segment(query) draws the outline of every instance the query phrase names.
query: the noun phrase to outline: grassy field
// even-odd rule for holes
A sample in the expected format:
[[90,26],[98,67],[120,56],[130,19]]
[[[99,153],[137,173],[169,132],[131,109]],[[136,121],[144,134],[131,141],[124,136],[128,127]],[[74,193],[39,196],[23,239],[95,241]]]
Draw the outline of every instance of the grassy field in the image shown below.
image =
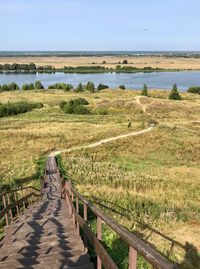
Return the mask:
[[[169,92],[154,90],[150,91],[150,97],[139,97],[139,103],[136,101],[139,91],[107,90],[93,94],[85,93],[66,93],[62,91],[51,90],[47,91],[5,92],[0,94],[0,103],[24,100],[43,103],[45,107],[22,114],[0,119],[0,147],[1,183],[11,183],[15,179],[31,178],[35,175],[37,167],[37,160],[43,155],[52,151],[67,149],[74,146],[86,145],[102,139],[147,128],[149,120],[156,120],[159,124],[148,133],[111,142],[92,149],[79,150],[61,154],[62,160],[65,166],[78,190],[89,198],[124,225],[152,244],[166,255],[182,264],[182,268],[199,268],[200,236],[200,188],[199,184],[200,172],[200,96],[186,93],[182,93],[183,101],[171,101],[167,99]],[[108,115],[65,115],[58,105],[61,100],[66,101],[76,97],[84,97],[89,101],[91,109],[95,111],[102,109],[107,111]],[[131,127],[127,127],[131,121]]]
[[164,56],[160,57],[156,56],[126,56],[128,57],[122,56],[109,56],[97,57],[93,56],[87,57],[54,57],[56,56],[50,57],[21,57],[0,57],[0,64],[11,63],[34,63],[38,66],[51,65],[57,68],[62,68],[65,66],[78,66],[91,65],[95,63],[97,65],[101,65],[106,67],[113,68],[121,62],[122,63],[124,59],[128,60],[128,65],[140,68],[148,67],[164,69],[183,69],[200,70],[200,58],[196,58],[192,57],[188,58],[180,57],[172,57],[168,58]]

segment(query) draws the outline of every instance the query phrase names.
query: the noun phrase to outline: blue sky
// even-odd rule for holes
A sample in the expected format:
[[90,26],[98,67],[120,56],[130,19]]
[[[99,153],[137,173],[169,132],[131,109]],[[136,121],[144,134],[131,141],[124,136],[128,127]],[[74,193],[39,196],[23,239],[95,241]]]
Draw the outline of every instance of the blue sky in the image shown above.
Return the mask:
[[200,0],[91,0],[0,0],[0,50],[200,50]]

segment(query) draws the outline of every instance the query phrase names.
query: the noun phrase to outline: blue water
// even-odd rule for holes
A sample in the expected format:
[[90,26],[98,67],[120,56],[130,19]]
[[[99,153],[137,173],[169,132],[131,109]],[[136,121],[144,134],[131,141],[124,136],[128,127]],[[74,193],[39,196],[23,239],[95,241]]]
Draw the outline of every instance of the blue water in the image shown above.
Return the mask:
[[0,56],[51,56],[63,56],[67,57],[68,56],[94,56],[119,55],[123,56],[134,55],[152,55],[179,56],[189,56],[200,55],[200,51],[0,51]]
[[50,74],[41,73],[31,74],[0,74],[0,85],[5,84],[12,82],[16,82],[20,86],[26,83],[33,83],[37,80],[41,81],[45,87],[60,82],[69,83],[73,85],[73,86],[77,86],[80,82],[84,84],[89,81],[93,81],[97,85],[100,83],[105,84],[112,88],[118,88],[118,86],[122,84],[126,86],[127,89],[141,89],[145,82],[149,88],[171,89],[173,84],[176,83],[179,89],[184,91],[193,85],[200,86],[200,71],[185,71],[183,72],[163,72],[141,73],[110,73],[88,74],[67,74],[58,72]]

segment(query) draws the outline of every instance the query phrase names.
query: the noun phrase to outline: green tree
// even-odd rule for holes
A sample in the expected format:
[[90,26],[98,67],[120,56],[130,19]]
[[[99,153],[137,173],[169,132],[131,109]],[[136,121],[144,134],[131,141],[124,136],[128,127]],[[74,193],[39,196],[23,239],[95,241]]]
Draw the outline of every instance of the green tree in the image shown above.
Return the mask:
[[83,92],[83,86],[80,82],[77,88],[76,87],[76,92]]
[[29,86],[29,90],[34,90],[34,84],[32,82]]
[[128,64],[128,60],[123,60],[123,64]]
[[8,89],[8,90],[12,91],[15,90],[19,90],[19,86],[14,82],[11,83],[7,85]]
[[23,84],[22,86],[22,90],[25,91],[29,90],[30,89],[30,85],[28,84]]
[[186,91],[190,93],[200,94],[200,87],[198,86],[193,86],[191,87]]
[[7,84],[3,84],[1,87],[1,91],[8,91],[9,90]]
[[44,89],[44,87],[41,82],[41,80],[40,82],[39,80],[35,82],[35,89],[37,90]]
[[178,85],[174,84],[170,94],[169,97],[169,99],[174,100],[182,100],[182,98],[178,91],[177,86]]
[[125,90],[125,86],[124,85],[120,85],[119,88],[120,89]]
[[97,92],[98,91],[105,89],[108,89],[109,87],[108,86],[103,84],[99,84],[97,88]]
[[93,82],[89,81],[86,86],[86,90],[87,90],[92,93],[95,91],[95,86]]
[[144,84],[143,87],[141,94],[143,96],[148,96],[148,88],[146,84]]

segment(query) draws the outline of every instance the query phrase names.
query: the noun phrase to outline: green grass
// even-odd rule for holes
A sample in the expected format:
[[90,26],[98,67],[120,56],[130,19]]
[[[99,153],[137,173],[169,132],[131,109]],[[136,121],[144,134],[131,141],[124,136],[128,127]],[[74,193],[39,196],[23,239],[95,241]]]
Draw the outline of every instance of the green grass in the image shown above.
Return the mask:
[[[1,102],[14,101],[23,101],[42,102],[44,107],[19,115],[2,118],[0,126],[0,140],[1,184],[12,184],[27,178],[37,182],[43,171],[44,163],[44,156],[52,151],[65,149],[98,141],[102,139],[146,128],[150,119],[158,120],[159,125],[150,132],[142,135],[114,141],[95,148],[62,153],[62,170],[73,179],[73,183],[79,191],[104,210],[108,214],[130,230],[146,240],[165,255],[182,264],[182,268],[191,268],[196,269],[195,265],[198,255],[200,243],[199,239],[200,205],[199,194],[200,190],[199,183],[200,171],[199,167],[200,159],[200,125],[199,121],[200,109],[200,96],[191,94],[182,93],[183,101],[179,102],[168,100],[168,93],[164,91],[149,91],[151,98],[141,97],[141,103],[147,106],[146,113],[142,112],[142,107],[136,103],[135,98],[140,92],[134,91],[117,91],[106,90],[97,94],[81,93],[68,93],[54,90],[46,91],[13,92],[1,93]],[[104,109],[108,111],[108,115],[66,115],[58,106],[61,100],[67,101],[79,97],[84,97],[89,101],[91,110]],[[117,250],[121,248],[116,237],[105,231],[108,248]],[[123,255],[119,256],[119,263],[123,264]],[[171,249],[172,245],[171,240],[179,242]],[[128,129],[128,123],[132,121],[132,127]],[[40,165],[36,164],[41,157]],[[138,268],[146,268],[141,264]],[[190,259],[195,256],[194,262]],[[190,246],[188,249],[187,241]]]

